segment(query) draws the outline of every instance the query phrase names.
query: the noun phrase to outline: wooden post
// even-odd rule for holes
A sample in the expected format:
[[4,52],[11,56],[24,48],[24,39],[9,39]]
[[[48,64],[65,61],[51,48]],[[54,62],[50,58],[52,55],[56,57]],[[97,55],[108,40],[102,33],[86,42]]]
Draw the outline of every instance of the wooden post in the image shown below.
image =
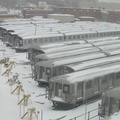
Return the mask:
[[38,114],[36,114],[36,110],[33,106],[33,108],[29,108],[28,111],[20,118],[23,119],[27,114],[31,114],[29,116],[29,120],[32,120],[33,116],[33,113],[37,119],[38,120]]

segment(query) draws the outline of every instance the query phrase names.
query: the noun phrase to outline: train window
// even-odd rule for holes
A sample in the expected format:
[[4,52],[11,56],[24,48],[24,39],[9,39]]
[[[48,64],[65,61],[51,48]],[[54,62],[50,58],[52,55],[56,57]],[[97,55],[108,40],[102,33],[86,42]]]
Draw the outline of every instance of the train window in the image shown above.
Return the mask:
[[20,39],[20,45],[24,44],[23,43],[22,39],[21,41]]
[[119,80],[120,78],[120,72],[116,73],[116,80]]
[[92,81],[88,81],[86,85],[87,90],[88,89],[92,88]]
[[89,34],[89,37],[91,37],[91,34]]
[[73,39],[76,39],[76,36],[74,34]]
[[37,43],[37,39],[34,39],[34,43]]
[[85,37],[87,38],[88,36],[86,33]]
[[28,39],[28,43],[31,43],[30,39],[29,41]]
[[39,43],[42,43],[43,42],[43,38],[40,38],[39,41]]
[[84,38],[84,35],[80,36],[83,38]]
[[72,36],[69,36],[69,40],[72,39]]
[[54,37],[54,41],[57,41],[57,37]]
[[106,33],[104,33],[104,36],[106,36]]
[[62,37],[59,37],[59,40],[62,40]]
[[26,41],[25,39],[24,44],[27,44],[27,40]]
[[56,83],[55,88],[55,95],[57,96],[61,96],[62,94],[62,84]]
[[69,85],[65,85],[64,83],[63,88],[63,93],[64,93],[68,94],[69,92]]
[[108,83],[107,82],[107,75],[101,77],[102,84]]
[[44,41],[42,42],[47,43],[48,39],[47,41],[47,38],[44,38]]
[[49,38],[49,42],[53,42],[53,38]]
[[77,35],[77,38],[80,38],[80,35]]

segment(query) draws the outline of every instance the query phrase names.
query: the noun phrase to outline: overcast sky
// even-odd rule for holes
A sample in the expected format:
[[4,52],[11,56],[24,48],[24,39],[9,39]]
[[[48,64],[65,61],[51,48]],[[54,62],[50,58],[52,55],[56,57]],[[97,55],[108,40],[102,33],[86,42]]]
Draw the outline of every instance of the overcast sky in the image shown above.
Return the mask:
[[120,4],[120,0],[100,0],[98,1],[110,2],[114,2],[118,3],[119,2]]

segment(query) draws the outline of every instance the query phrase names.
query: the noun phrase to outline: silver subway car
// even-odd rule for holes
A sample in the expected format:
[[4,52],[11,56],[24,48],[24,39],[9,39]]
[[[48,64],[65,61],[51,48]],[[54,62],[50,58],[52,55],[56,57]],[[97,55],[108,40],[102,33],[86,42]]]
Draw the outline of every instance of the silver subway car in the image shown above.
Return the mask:
[[88,99],[90,99],[95,96],[99,95],[108,89],[115,87],[120,85],[120,62],[116,62],[116,63],[111,64],[97,67],[89,69],[76,72],[59,76],[55,77],[50,79],[49,86],[48,95],[48,99],[52,101],[55,107],[60,106],[58,105],[66,104],[74,106],[76,106]]

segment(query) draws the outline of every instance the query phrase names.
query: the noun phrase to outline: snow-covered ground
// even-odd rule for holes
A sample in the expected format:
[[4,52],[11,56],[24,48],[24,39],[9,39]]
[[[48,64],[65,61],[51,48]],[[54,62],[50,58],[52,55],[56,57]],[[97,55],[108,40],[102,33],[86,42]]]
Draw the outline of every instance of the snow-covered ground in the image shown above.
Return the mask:
[[[15,61],[16,63],[11,72],[9,76],[9,78],[11,78],[17,73],[19,74],[19,78],[18,78],[21,82],[24,90],[24,94],[23,92],[20,92],[19,101],[23,98],[23,94],[27,95],[30,94],[31,94],[30,101],[31,99],[32,103],[29,101],[27,108],[26,106],[25,108],[22,102],[21,105],[17,105],[18,103],[18,96],[16,90],[12,95],[11,92],[11,88],[12,90],[12,91],[16,88],[17,84],[15,84],[11,87],[8,83],[6,84],[7,80],[8,82],[8,77],[4,75],[3,77],[2,75],[6,69],[8,69],[3,66],[4,65],[0,66],[0,120],[21,120],[21,115],[22,117],[24,113],[27,112],[28,108],[32,108],[32,107],[36,108],[36,112],[38,111],[41,113],[39,114],[38,115],[38,120],[56,120],[59,118],[61,118],[61,120],[69,120],[74,117],[79,116],[85,113],[85,111],[89,111],[97,108],[98,107],[98,103],[102,102],[99,100],[93,103],[79,106],[79,107],[68,110],[64,110],[56,109],[53,107],[52,106],[52,102],[51,102],[41,94],[46,94],[45,93],[45,88],[43,87],[38,87],[38,84],[30,77],[32,76],[31,67],[29,64],[24,64],[25,62],[27,63],[28,61],[26,57],[26,53],[16,53],[13,49],[7,48],[5,45],[4,46],[0,40],[0,59],[4,58],[5,57],[9,57],[10,59],[10,61]],[[116,113],[110,118],[108,119],[111,120],[119,120],[120,118],[120,113]],[[77,118],[76,120],[87,120],[87,116],[88,115]],[[29,120],[28,114],[23,120]],[[98,116],[93,119],[90,120],[99,120]],[[36,120],[35,116],[33,114],[33,119],[31,120]],[[97,114],[98,111],[96,111],[91,114]],[[36,103],[35,101],[39,101],[41,103]],[[42,95],[40,96],[38,97],[40,94]]]

